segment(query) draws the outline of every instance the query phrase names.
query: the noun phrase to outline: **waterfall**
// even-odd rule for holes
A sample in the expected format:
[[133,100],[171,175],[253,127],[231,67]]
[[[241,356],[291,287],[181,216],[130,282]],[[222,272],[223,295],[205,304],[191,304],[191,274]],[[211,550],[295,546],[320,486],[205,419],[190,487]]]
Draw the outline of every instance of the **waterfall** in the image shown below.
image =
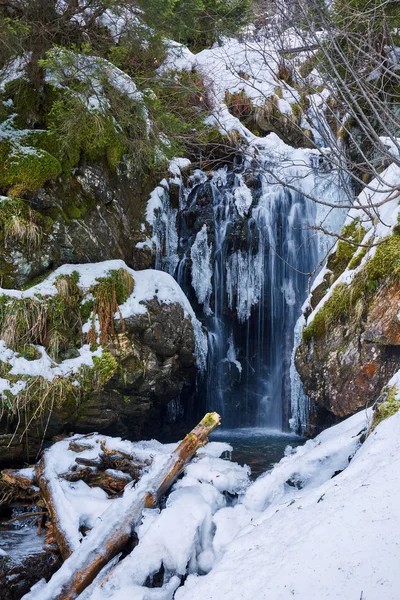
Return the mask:
[[317,169],[307,169],[307,176],[287,168],[287,175],[298,182],[298,190],[278,184],[269,170],[237,158],[233,166],[225,166],[207,174],[197,169],[181,187],[179,209],[173,209],[164,185],[161,194],[164,209],[158,212],[152,227],[157,251],[157,267],[173,273],[190,300],[199,318],[208,331],[208,349],[207,368],[199,389],[206,409],[219,411],[226,427],[255,426],[283,430],[305,424],[307,406],[292,360],[294,344],[298,342],[301,329],[297,323],[306,294],[309,277],[326,250],[326,245],[310,227],[318,221],[329,227],[333,218],[330,211],[318,205],[301,192],[302,187],[330,198],[339,196],[331,175],[320,175]]

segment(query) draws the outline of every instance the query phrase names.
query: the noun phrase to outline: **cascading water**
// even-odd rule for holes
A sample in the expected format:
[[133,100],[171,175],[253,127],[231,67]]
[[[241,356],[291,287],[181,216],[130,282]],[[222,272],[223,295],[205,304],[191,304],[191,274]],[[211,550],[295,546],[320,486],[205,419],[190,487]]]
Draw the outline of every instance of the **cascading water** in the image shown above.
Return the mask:
[[[174,274],[208,331],[208,356],[206,373],[200,387],[207,409],[220,411],[225,427],[257,426],[280,430],[288,429],[291,415],[291,387],[296,383],[291,366],[295,327],[306,293],[309,274],[317,265],[323,250],[318,236],[308,227],[321,219],[316,204],[301,193],[277,183],[269,171],[238,159],[232,168],[221,168],[207,175],[202,171],[195,171],[180,188],[179,209],[172,208],[166,186],[160,192],[162,208],[152,226],[156,236],[157,266]],[[319,184],[326,195],[330,180],[322,178]],[[292,423],[300,418],[296,414]]]

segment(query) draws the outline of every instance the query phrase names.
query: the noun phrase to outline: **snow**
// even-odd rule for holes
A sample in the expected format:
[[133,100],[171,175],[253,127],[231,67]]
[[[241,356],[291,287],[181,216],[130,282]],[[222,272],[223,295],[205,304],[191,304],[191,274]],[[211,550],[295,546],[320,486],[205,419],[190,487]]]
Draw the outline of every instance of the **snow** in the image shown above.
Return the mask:
[[104,81],[131,100],[142,104],[143,97],[130,76],[106,59],[96,56],[89,56],[65,49],[55,48],[48,52],[48,58],[54,63],[55,69],[47,68],[45,76],[47,82],[57,88],[67,88],[70,80],[77,79],[88,86],[88,96],[76,93],[86,104],[90,111],[106,112],[109,108],[109,102],[104,87]]
[[228,348],[226,360],[232,364],[234,364],[240,373],[242,373],[242,365],[238,359],[237,358],[236,347],[235,349],[234,341],[233,332],[232,332],[228,339]]
[[[350,285],[357,273],[361,272],[366,262],[374,255],[376,248],[376,243],[391,235],[393,226],[397,224],[400,207],[395,190],[400,184],[400,167],[392,163],[383,173],[368,184],[357,198],[354,207],[348,213],[344,225],[349,225],[357,218],[367,232],[361,243],[364,245],[368,243],[375,244],[369,249],[356,269],[347,268],[330,287],[319,303],[307,318],[306,325],[310,324],[317,313],[332,296],[334,289],[339,285],[343,284]],[[316,278],[311,289],[311,293],[322,281],[329,270],[325,267]],[[307,298],[303,310],[309,306],[310,298]],[[337,243],[332,251],[336,251]],[[362,207],[367,208],[365,212]],[[361,252],[362,248],[357,251]]]
[[[122,560],[115,559],[80,596],[78,600],[124,600],[128,598],[175,600],[217,600],[236,598],[247,600],[290,600],[294,597],[300,600],[342,599],[397,600],[400,575],[398,571],[400,518],[397,508],[400,491],[400,412],[382,422],[371,432],[372,410],[368,409],[356,414],[295,449],[287,446],[283,460],[249,485],[249,469],[218,457],[232,448],[228,443],[212,442],[200,450],[197,457],[186,468],[183,477],[176,482],[163,509],[145,509],[136,529],[139,542],[132,552]],[[163,445],[155,441],[133,443],[95,434],[71,438],[89,447],[78,456],[94,458],[103,439],[108,448],[116,448],[142,459],[153,457],[149,471],[135,487],[128,483],[123,497],[108,501],[100,489],[88,491],[86,484],[68,484],[62,490],[80,524],[87,522],[93,529],[47,585],[42,581],[25,596],[25,600],[50,600],[58,594],[64,577],[98,546],[102,530],[113,531],[134,498],[140,507],[153,475],[167,468],[174,445]],[[70,439],[57,443],[47,451],[50,467],[58,473],[71,466],[74,453],[67,449]],[[151,588],[152,579],[162,568],[164,574],[161,587]],[[389,382],[389,387],[400,384],[400,370]],[[366,442],[361,443],[360,435],[367,432]]]
[[[37,296],[53,296],[59,293],[55,285],[57,278],[63,275],[70,275],[76,271],[79,276],[78,285],[82,291],[87,293],[96,282],[98,278],[107,276],[111,270],[125,269],[135,280],[135,287],[130,297],[120,307],[121,316],[125,319],[133,315],[141,315],[147,313],[146,302],[155,298],[162,304],[179,304],[183,307],[185,317],[190,318],[195,332],[196,352],[196,359],[200,370],[205,368],[207,352],[207,341],[200,322],[197,319],[188,299],[178,284],[168,273],[152,270],[135,271],[127,266],[123,260],[111,260],[103,262],[78,265],[64,265],[58,268],[42,282],[24,291],[4,289],[0,288],[0,293],[12,298],[31,298]],[[36,346],[42,356],[38,359],[29,361],[6,347],[4,341],[0,340],[0,361],[7,362],[12,365],[11,374],[29,375],[33,376],[40,375],[51,381],[58,376],[65,376],[75,374],[83,364],[93,367],[93,356],[101,356],[102,348],[92,352],[89,345],[83,345],[79,350],[79,357],[66,360],[58,364],[51,360],[43,346]],[[7,382],[0,378],[0,393],[6,389],[11,389]],[[114,318],[119,319],[119,313],[115,313]]]
[[[0,339],[0,361],[5,362],[11,366],[10,375],[41,376],[50,381],[57,377],[65,377],[77,373],[82,365],[93,367],[93,356],[101,356],[102,352],[101,348],[92,352],[88,344],[83,345],[79,350],[79,356],[75,358],[65,360],[59,364],[51,359],[43,346],[36,346],[37,350],[41,353],[41,358],[34,360],[28,360],[6,347],[4,341]],[[13,387],[8,389],[17,391],[15,383]]]
[[[100,575],[97,579],[98,585],[92,585],[79,598],[86,599],[141,597],[158,598],[157,593],[142,587],[164,565],[166,580],[162,589],[166,599],[170,600],[189,564],[189,572],[207,572],[211,568],[214,558],[212,546],[214,528],[212,517],[215,512],[227,505],[226,493],[242,493],[248,485],[248,469],[218,458],[219,454],[231,449],[227,444],[215,442],[210,445],[210,449],[204,448],[194,462],[186,468],[183,478],[176,483],[163,510],[144,510],[143,517],[137,524],[139,543],[132,552],[111,571],[107,570],[107,580]],[[105,441],[108,449],[117,448],[141,459],[152,458],[152,464],[136,485],[128,484],[121,498],[109,500],[103,491],[97,488],[90,489],[82,482],[72,484],[65,481],[56,484],[52,491],[61,514],[65,533],[76,542],[75,551],[48,583],[36,586],[24,598],[28,600],[50,600],[58,594],[71,569],[75,568],[99,547],[101,536],[105,530],[111,532],[126,515],[133,501],[138,508],[143,507],[147,491],[153,492],[152,481],[171,467],[172,458],[170,453],[177,445],[163,445],[154,441],[133,443],[95,434],[90,436],[77,435],[57,443],[47,450],[47,461],[46,476],[57,482],[56,476],[72,466],[76,454],[67,448],[72,440],[87,445],[88,449],[78,454],[83,458],[94,458],[99,451],[101,442]],[[84,524],[93,528],[84,539],[76,539],[80,536],[78,528]],[[198,471],[190,470],[196,466]]]
[[[83,526],[93,528],[96,522],[107,509],[112,501],[107,498],[106,492],[99,488],[90,488],[84,481],[70,482],[57,477],[69,471],[72,467],[76,467],[75,458],[96,459],[101,451],[101,443],[103,442],[109,450],[117,450],[136,457],[143,462],[158,456],[168,455],[170,448],[156,442],[148,442],[145,446],[141,443],[133,443],[104,435],[94,434],[83,436],[78,434],[52,445],[46,452],[46,466],[44,474],[49,483],[49,488],[57,508],[57,513],[61,515],[60,528],[72,549],[76,550],[81,544],[83,537],[79,530]],[[78,454],[68,448],[72,441],[87,448]]]
[[232,494],[242,494],[247,487],[250,471],[249,467],[242,467],[235,463],[228,462],[219,458],[208,456],[204,456],[201,460],[192,462],[186,469],[186,475],[200,483],[210,483],[220,492],[226,491]]
[[240,216],[243,217],[247,215],[252,204],[253,200],[251,191],[244,182],[241,175],[240,177],[240,185],[235,189],[234,193],[235,201],[235,205]]
[[[381,423],[360,448],[357,436],[368,424],[370,413],[362,412],[323,433],[314,440],[282,460],[272,472],[276,471],[277,495],[266,493],[266,475],[250,487],[242,504],[218,512],[213,519],[218,528],[213,544],[219,555],[211,572],[205,576],[191,575],[175,595],[176,600],[219,600],[227,598],[285,600],[296,598],[303,600],[340,599],[397,600],[400,575],[398,571],[400,519],[397,508],[400,485],[400,462],[399,413]],[[282,486],[287,475],[298,472],[311,478],[302,489],[291,488],[282,496]],[[332,470],[335,466],[346,469],[331,479]],[[349,465],[345,454],[348,449],[354,455]]]
[[4,92],[7,84],[16,79],[23,77],[25,72],[25,69],[31,58],[31,53],[27,53],[22,56],[18,56],[13,59],[0,70],[0,92]]

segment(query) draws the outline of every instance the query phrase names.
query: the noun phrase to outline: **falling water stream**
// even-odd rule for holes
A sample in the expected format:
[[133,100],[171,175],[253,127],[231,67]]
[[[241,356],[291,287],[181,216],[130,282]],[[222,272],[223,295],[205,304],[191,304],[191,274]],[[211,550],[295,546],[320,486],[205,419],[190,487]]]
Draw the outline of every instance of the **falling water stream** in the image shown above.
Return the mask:
[[[217,410],[221,415],[225,428],[250,427],[267,428],[276,431],[288,431],[292,415],[293,365],[291,369],[295,329],[306,296],[309,277],[326,249],[321,246],[321,239],[311,228],[321,216],[315,202],[301,191],[307,185],[327,197],[338,197],[337,188],[332,183],[332,176],[325,176],[308,167],[307,177],[299,173],[297,187],[278,184],[268,169],[256,168],[239,158],[232,164],[208,173],[198,170],[193,172],[186,183],[180,185],[179,204],[172,202],[167,189],[163,195],[163,206],[153,227],[157,250],[157,267],[169,271],[178,280],[208,332],[208,355],[206,372],[199,386],[206,410]],[[297,177],[291,173],[292,181]]]

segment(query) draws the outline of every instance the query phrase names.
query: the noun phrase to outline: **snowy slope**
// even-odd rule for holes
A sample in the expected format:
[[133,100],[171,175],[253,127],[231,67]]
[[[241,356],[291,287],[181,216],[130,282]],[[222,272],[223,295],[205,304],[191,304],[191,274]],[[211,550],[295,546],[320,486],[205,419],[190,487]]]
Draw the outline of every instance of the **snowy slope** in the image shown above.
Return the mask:
[[[294,598],[301,600],[337,599],[344,600],[398,600],[400,584],[399,562],[400,558],[400,517],[398,509],[398,500],[400,492],[400,413],[379,424],[357,452],[346,470],[316,488],[306,486],[301,490],[294,490],[287,499],[278,497],[269,508],[227,547],[210,574],[204,577],[189,577],[185,585],[175,595],[176,600],[219,600],[236,597],[242,600],[288,600]],[[329,444],[339,454],[344,440],[350,441],[366,423],[367,413],[359,413],[338,426],[323,433],[313,443]],[[246,497],[257,496],[255,489],[261,486],[257,481],[248,492]],[[319,461],[322,471],[327,457],[322,450]],[[300,470],[307,467],[307,458],[299,461]],[[276,471],[284,469],[285,458]],[[296,461],[296,454],[289,460]]]
[[[146,510],[137,531],[139,543],[131,553],[117,564],[111,563],[80,596],[79,600],[218,600],[238,598],[242,600],[353,600],[399,600],[400,520],[398,501],[400,490],[400,412],[386,419],[371,431],[372,410],[356,414],[295,449],[287,447],[283,460],[249,486],[248,468],[218,458],[230,445],[213,442],[200,451],[200,455],[186,468],[184,477],[176,483],[162,510]],[[63,482],[56,492],[70,514],[70,537],[74,540],[79,554],[83,547],[95,545],[98,517],[106,514],[113,528],[124,505],[125,494],[142,493],[147,475],[135,489],[128,485],[122,498],[111,501],[101,496],[100,491]],[[89,441],[95,452],[100,440],[107,439],[107,446],[131,452],[143,459],[153,455],[153,465],[149,470],[157,469],[173,448],[153,442],[132,443],[95,435]],[[53,445],[51,467],[56,475],[70,467],[71,457],[64,447],[70,440]],[[42,581],[25,597],[40,600],[54,597],[60,580],[57,573],[47,585]],[[77,525],[88,522],[95,528],[85,544],[80,544]],[[162,587],[152,587],[153,577],[163,568]],[[399,386],[400,372],[389,383],[389,387]],[[62,572],[74,564],[75,552],[65,564]],[[359,438],[370,431],[364,443]]]

